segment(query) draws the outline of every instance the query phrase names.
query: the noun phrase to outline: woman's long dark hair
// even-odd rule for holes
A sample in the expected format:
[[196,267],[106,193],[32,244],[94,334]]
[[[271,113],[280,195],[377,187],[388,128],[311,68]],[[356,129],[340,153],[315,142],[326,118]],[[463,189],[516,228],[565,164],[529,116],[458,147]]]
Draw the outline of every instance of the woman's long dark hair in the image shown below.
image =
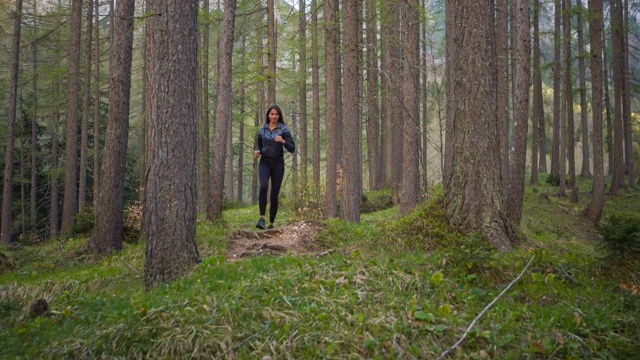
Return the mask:
[[274,109],[278,112],[279,116],[279,118],[278,122],[286,125],[283,118],[282,112],[279,106],[274,104],[268,108],[268,109],[266,113],[266,122],[264,123],[268,124],[270,120],[269,119],[269,114],[272,109]]

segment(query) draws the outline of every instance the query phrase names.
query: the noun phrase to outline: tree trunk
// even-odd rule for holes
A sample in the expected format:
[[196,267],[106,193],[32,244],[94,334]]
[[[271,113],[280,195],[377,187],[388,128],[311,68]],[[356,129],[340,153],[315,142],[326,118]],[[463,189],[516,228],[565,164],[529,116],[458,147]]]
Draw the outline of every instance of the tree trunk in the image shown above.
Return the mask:
[[233,100],[231,92],[229,92],[229,101],[227,111],[227,113],[224,117],[228,119],[227,132],[227,138],[225,142],[226,146],[226,160],[224,161],[225,167],[225,197],[228,202],[232,201],[234,197],[234,189],[233,182],[234,184],[233,161],[233,124],[232,109],[231,105]]
[[394,56],[396,56],[394,43],[399,43],[399,34],[397,30],[398,22],[397,2],[392,0],[382,0],[380,4],[381,40],[381,92],[381,154],[382,176],[381,180],[385,187],[392,188],[395,180],[393,169],[393,162],[399,160],[394,155],[398,153],[394,149],[394,142],[393,138],[399,135],[394,129],[398,108],[392,104],[397,104],[399,97],[393,92],[398,89],[394,87],[394,78],[397,74],[394,71]]
[[[421,100],[422,112],[421,116],[422,124],[421,138],[422,190],[421,197],[426,198],[428,194],[429,183],[428,172],[428,155],[429,133],[429,106],[427,102],[428,95],[427,91],[427,68],[428,68],[426,52],[427,52],[427,48],[426,21],[421,27],[421,39],[422,43],[420,46],[420,65],[423,67],[421,72],[421,82],[420,86],[421,92],[420,98]],[[427,8],[427,0],[422,0],[422,7]]]
[[377,57],[376,50],[377,48],[376,1],[367,1],[366,6],[367,21],[366,25],[367,35],[367,120],[366,126],[368,150],[369,168],[369,186],[371,190],[378,190],[382,188],[381,179],[380,143],[379,139],[380,133],[379,121],[378,90],[378,84]]
[[210,115],[209,104],[209,57],[210,39],[209,0],[203,0],[203,10],[207,16],[206,20],[202,23],[202,50],[201,79],[202,85],[201,98],[201,108],[198,127],[198,184],[199,188],[198,195],[198,206],[203,212],[206,208],[207,204],[207,199],[209,199],[209,172],[210,164],[209,160],[210,156],[209,149],[210,144],[209,133],[209,119]]
[[541,142],[540,129],[544,120],[541,73],[540,60],[540,53],[539,24],[540,0],[533,0],[533,77],[532,132],[531,170],[530,185],[538,185],[538,174],[540,169],[539,162],[542,163],[540,147],[542,146]]
[[275,0],[267,0],[267,29],[268,33],[267,44],[268,49],[267,54],[267,100],[269,104],[276,104],[276,54],[277,48],[275,22],[275,6],[274,4]]
[[86,28],[85,64],[84,85],[83,112],[81,130],[80,161],[79,189],[78,200],[78,211],[84,209],[86,203],[87,173],[88,139],[91,87],[91,73],[92,51],[92,0],[88,0],[87,3]]
[[623,33],[623,64],[622,87],[623,124],[624,138],[625,167],[628,178],[628,187],[633,188],[635,184],[634,150],[633,137],[633,132],[631,116],[630,79],[629,48],[629,0],[624,1],[622,35]]
[[550,174],[556,178],[559,177],[560,155],[560,116],[561,74],[561,0],[554,0],[554,46],[553,69],[553,112],[551,162]]
[[624,52],[623,48],[624,44],[622,13],[622,0],[611,0],[610,4],[611,8],[611,30],[613,61],[612,60],[614,92],[614,102],[613,106],[614,110],[613,125],[613,176],[611,182],[610,192],[615,193],[624,187],[624,177],[625,173],[624,158],[624,152],[623,148],[624,142],[623,117],[623,103],[622,99],[624,95],[623,81],[624,73]]
[[563,28],[564,32],[565,50],[564,56],[565,62],[565,66],[564,73],[565,77],[564,81],[565,91],[564,98],[566,102],[565,105],[567,119],[566,136],[564,136],[566,144],[569,172],[569,179],[568,183],[571,190],[571,201],[575,203],[578,202],[578,190],[576,187],[575,152],[575,131],[573,105],[573,95],[571,71],[571,5],[570,0],[563,0],[563,16],[564,20]]
[[[33,100],[32,109],[31,136],[31,158],[30,162],[31,166],[30,206],[30,222],[32,227],[36,227],[37,213],[37,145],[38,139],[37,135],[38,119],[38,87],[37,82],[38,76],[34,74],[32,81]],[[33,69],[36,70],[38,66],[38,53],[37,42],[33,42],[32,45]],[[35,19],[38,17],[37,12],[38,5],[37,1],[33,1],[33,14]],[[38,21],[35,20],[34,27],[36,34],[38,30]]]
[[582,5],[582,0],[577,0],[576,3],[578,47],[578,60],[580,89],[581,119],[582,137],[581,135],[582,145],[582,162],[580,175],[583,177],[591,177],[590,165],[590,161],[588,121],[587,90],[586,75],[584,40],[582,15],[585,10]]
[[327,140],[326,155],[325,211],[324,209],[324,216],[328,218],[336,217],[337,211],[337,167],[338,166],[336,133],[340,130],[336,127],[338,114],[337,105],[336,78],[337,66],[335,53],[338,51],[336,37],[337,39],[337,21],[336,17],[337,7],[336,0],[324,0],[323,4],[325,28],[325,72],[326,78],[325,82],[326,86],[326,136]]
[[[254,119],[254,127],[258,129],[261,124],[261,120],[266,110],[265,108],[264,81],[258,81],[256,94],[257,100],[256,113]],[[259,70],[258,75],[262,78],[264,77],[263,70],[263,31],[262,33],[263,26],[258,26],[257,47],[257,62]],[[252,204],[256,204],[258,201],[258,159],[253,158],[252,192],[251,199]],[[263,21],[262,13],[258,13],[257,23],[262,25]],[[257,140],[257,130],[254,139],[254,145]]]
[[[99,158],[100,148],[99,134],[100,112],[100,39],[99,25],[100,21],[99,14],[99,0],[95,0],[96,2],[94,7],[95,11],[96,26],[94,27],[95,45],[94,49],[95,65],[94,111],[93,138],[93,203],[94,209],[97,204],[97,200],[100,186],[99,180],[100,164]],[[144,156],[143,159],[141,166],[144,164]],[[141,183],[141,187],[144,187],[144,183]],[[146,81],[146,70],[145,72],[145,83]],[[144,135],[145,130],[141,131]],[[141,147],[144,143],[144,140],[141,144]]]
[[420,129],[419,106],[419,94],[420,90],[419,83],[419,20],[418,16],[419,4],[417,0],[404,0],[402,5],[403,71],[403,98],[401,115],[403,119],[403,155],[402,170],[403,174],[399,210],[400,215],[404,215],[416,207],[419,191],[420,182],[419,163],[419,139]]
[[318,21],[317,14],[319,9],[316,0],[312,0],[311,5],[312,18],[311,33],[312,40],[311,59],[312,63],[311,67],[312,77],[312,107],[313,127],[312,131],[313,141],[313,157],[312,162],[314,197],[319,200],[320,178],[320,115],[319,66],[318,56],[319,52],[318,47]]
[[78,197],[77,190],[77,177],[78,171],[77,167],[78,159],[77,153],[78,149],[78,129],[79,71],[80,61],[82,0],[72,0],[70,21],[71,25],[71,31],[69,43],[69,57],[68,94],[65,134],[65,156],[64,167],[65,171],[63,208],[61,232],[65,233],[74,222],[74,218],[77,212]]
[[602,120],[603,109],[602,102],[602,22],[603,18],[602,11],[602,0],[589,0],[588,4],[590,16],[589,19],[589,33],[591,41],[590,47],[591,69],[592,78],[591,78],[593,117],[592,121],[593,131],[593,142],[594,170],[592,188],[592,197],[590,202],[584,211],[584,215],[596,224],[599,224],[604,205],[605,197],[603,149],[602,141],[603,137]]
[[111,84],[109,88],[109,105],[103,162],[101,170],[102,182],[95,211],[96,216],[93,234],[89,241],[89,246],[94,254],[105,254],[115,250],[121,250],[124,224],[123,212],[124,204],[125,168],[128,138],[133,36],[133,17],[135,9],[135,0],[119,0],[116,12],[110,58],[110,74]]
[[146,239],[145,272],[145,285],[148,290],[156,284],[170,281],[188,272],[200,260],[195,240],[196,202],[196,151],[195,147],[197,122],[196,117],[196,77],[197,38],[196,21],[198,5],[196,0],[185,3],[167,2],[160,0],[148,0],[148,13],[153,14],[169,14],[173,16],[150,16],[146,18],[147,25],[149,89],[155,96],[146,98],[151,102],[147,107],[147,115],[146,174],[143,209],[145,226],[143,235]]
[[497,71],[498,121],[500,125],[498,136],[500,143],[500,150],[501,158],[500,165],[502,184],[504,191],[508,190],[510,172],[509,167],[510,163],[509,158],[509,84],[508,80],[509,66],[509,47],[508,40],[509,36],[508,27],[508,0],[496,0],[496,40],[497,62]]
[[513,156],[510,168],[509,185],[507,195],[506,210],[507,218],[513,223],[519,224],[521,218],[524,193],[524,183],[526,163],[526,156],[528,125],[529,103],[530,63],[530,33],[528,0],[516,0],[515,4],[516,18],[515,26],[516,36],[516,57],[515,92],[516,98],[513,131]]
[[299,0],[299,34],[300,38],[299,45],[299,87],[299,112],[300,130],[299,135],[300,171],[300,179],[303,198],[308,197],[307,188],[308,141],[307,136],[307,86],[306,84],[307,78],[306,33],[306,4],[305,0]]
[[225,7],[220,45],[220,52],[219,80],[218,84],[216,112],[216,124],[214,138],[211,179],[210,196],[209,203],[207,209],[207,219],[211,221],[221,218],[223,208],[224,174],[228,131],[231,121],[229,117],[231,106],[231,92],[232,58],[236,0],[225,0]]
[[360,95],[358,85],[359,70],[361,66],[358,62],[358,56],[359,46],[357,36],[360,25],[356,1],[349,1],[344,3],[344,52],[345,60],[344,92],[349,95],[344,104],[344,117],[343,138],[344,138],[342,191],[341,196],[340,218],[354,222],[360,222],[360,202],[362,187],[360,173],[362,168],[361,149],[360,145],[361,139],[360,104]]
[[500,176],[500,144],[496,135],[500,129],[497,116],[495,32],[495,28],[492,23],[493,15],[493,0],[485,0],[473,2],[457,0],[446,0],[446,54],[448,87],[447,92],[447,121],[452,127],[448,133],[446,150],[453,152],[446,157],[456,160],[446,162],[451,168],[446,170],[444,203],[446,214],[450,221],[464,231],[483,231],[495,247],[503,251],[512,249],[511,241],[514,231],[504,215],[502,182]]
[[15,135],[15,128],[17,109],[17,98],[21,33],[22,4],[22,0],[16,0],[16,4],[14,18],[11,71],[8,119],[8,123],[6,133],[6,143],[2,198],[3,202],[2,211],[2,218],[0,234],[0,244],[11,244],[12,222],[12,197],[13,175],[13,158]]
[[[237,191],[237,203],[243,203],[244,170],[245,136],[244,132],[245,124],[245,95],[246,97],[244,78],[242,78],[240,85],[239,104],[240,120],[238,124],[239,132],[238,138],[240,151],[238,157],[238,172],[237,176],[238,180]],[[241,53],[241,64],[245,65],[246,41],[246,36],[243,35],[241,41],[242,50]]]
[[603,85],[604,107],[606,123],[606,147],[608,159],[607,174],[609,175],[613,175],[614,164],[613,155],[613,127],[611,115],[612,111],[611,106],[609,86],[610,82],[609,80],[607,63],[606,58],[606,51],[603,49],[607,49],[606,42],[606,32],[603,24],[602,39],[603,56],[605,60],[603,63]]

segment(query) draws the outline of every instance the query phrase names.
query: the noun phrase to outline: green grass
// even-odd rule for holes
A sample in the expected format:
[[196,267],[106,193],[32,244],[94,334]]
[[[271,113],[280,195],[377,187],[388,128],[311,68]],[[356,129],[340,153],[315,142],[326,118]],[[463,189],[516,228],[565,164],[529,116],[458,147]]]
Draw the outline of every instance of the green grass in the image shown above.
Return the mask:
[[[87,239],[71,239],[6,251],[17,261],[17,268],[0,276],[0,358],[199,358],[258,359],[268,355],[275,359],[327,358],[332,359],[416,359],[433,358],[457,341],[474,318],[518,275],[532,256],[536,257],[529,271],[478,321],[467,339],[449,358],[478,359],[488,358],[629,359],[640,355],[640,298],[619,284],[639,282],[640,265],[637,260],[618,263],[605,259],[596,246],[598,232],[578,215],[588,200],[589,181],[581,180],[580,204],[572,204],[568,198],[540,198],[539,193],[554,193],[546,184],[526,189],[521,231],[530,241],[509,254],[491,252],[477,233],[464,236],[449,227],[434,200],[401,219],[395,207],[363,214],[359,225],[335,219],[325,221],[326,229],[318,236],[324,247],[336,250],[325,256],[312,255],[250,258],[231,262],[225,261],[225,236],[235,230],[255,226],[257,207],[236,207],[225,211],[223,220],[213,224],[200,220],[197,227],[198,247],[203,261],[186,277],[146,292],[143,285],[144,244],[125,244],[124,250],[96,261],[82,251]],[[630,191],[606,198],[605,215],[640,211],[640,192]],[[52,310],[48,316],[36,318],[28,314],[31,301],[46,298]],[[300,214],[285,207],[278,216],[277,225],[299,219]]]

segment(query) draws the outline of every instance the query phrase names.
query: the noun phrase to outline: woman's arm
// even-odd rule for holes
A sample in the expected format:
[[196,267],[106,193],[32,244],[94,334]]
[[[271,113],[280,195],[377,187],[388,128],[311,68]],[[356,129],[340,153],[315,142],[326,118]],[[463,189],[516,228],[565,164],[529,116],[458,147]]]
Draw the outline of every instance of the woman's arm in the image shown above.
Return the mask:
[[291,153],[295,152],[295,144],[292,136],[291,133],[287,127],[283,133],[283,138],[285,141],[284,145],[285,149]]

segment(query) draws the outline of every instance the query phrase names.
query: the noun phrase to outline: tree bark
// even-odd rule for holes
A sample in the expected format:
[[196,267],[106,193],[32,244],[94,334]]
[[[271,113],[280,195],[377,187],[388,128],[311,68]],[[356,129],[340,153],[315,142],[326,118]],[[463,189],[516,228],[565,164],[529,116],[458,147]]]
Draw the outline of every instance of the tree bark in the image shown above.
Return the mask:
[[109,88],[109,109],[107,121],[107,128],[101,178],[103,179],[99,193],[95,212],[96,216],[93,234],[89,241],[89,247],[95,255],[106,254],[114,250],[121,250],[124,224],[123,212],[124,204],[125,170],[128,137],[133,37],[133,17],[135,9],[135,0],[119,0],[116,12],[110,58],[110,74],[111,84]]
[[87,187],[88,145],[89,117],[90,109],[91,87],[92,37],[92,0],[88,0],[87,3],[86,28],[85,63],[84,85],[83,112],[81,130],[80,161],[79,189],[78,194],[78,211],[81,211],[85,208]]
[[12,197],[13,175],[13,158],[15,135],[15,128],[17,109],[18,79],[19,73],[19,64],[21,33],[22,5],[22,0],[16,0],[16,4],[14,16],[12,49],[11,73],[8,118],[8,123],[6,133],[6,145],[3,183],[2,208],[2,218],[0,234],[0,244],[10,244],[12,231]]
[[508,40],[509,36],[508,25],[508,19],[509,9],[507,0],[496,0],[496,40],[497,62],[497,71],[498,121],[500,125],[500,130],[498,134],[498,138],[500,142],[500,148],[501,160],[500,165],[502,185],[506,193],[509,185],[509,177],[510,173],[509,168],[510,163],[509,156],[509,85],[508,77],[509,69],[509,47]]
[[553,109],[552,140],[551,159],[550,174],[555,177],[559,177],[560,157],[560,107],[561,85],[561,8],[562,10],[561,0],[554,0],[554,46],[553,69]]
[[581,124],[582,132],[581,136],[582,146],[582,161],[580,175],[583,177],[591,177],[591,172],[589,142],[588,110],[587,99],[587,92],[585,57],[584,40],[582,15],[585,10],[582,4],[582,0],[577,0],[576,3],[578,48],[578,61],[580,90],[581,118]]
[[378,190],[382,188],[381,180],[380,141],[379,111],[378,100],[378,70],[376,49],[378,48],[376,31],[377,27],[376,20],[376,1],[368,1],[366,5],[367,23],[366,24],[367,35],[367,121],[366,125],[368,150],[369,168],[369,186],[371,190]]
[[[100,129],[100,83],[100,28],[98,25],[100,21],[99,14],[99,0],[95,0],[96,2],[94,7],[95,11],[96,26],[94,27],[95,45],[94,49],[95,65],[94,84],[95,82],[94,97],[94,113],[93,136],[93,203],[94,209],[97,204],[97,200],[100,186],[99,180],[100,164],[99,158],[100,150],[100,143],[99,139]],[[144,155],[142,158],[141,167],[144,163]],[[145,72],[145,83],[146,81],[146,70]],[[143,182],[140,187],[144,187]],[[145,130],[141,131],[144,135]],[[145,143],[143,140],[141,145]]]
[[360,202],[362,187],[360,173],[362,168],[361,149],[360,144],[361,140],[360,103],[360,95],[358,85],[359,70],[361,66],[358,62],[358,56],[359,46],[357,36],[358,32],[359,20],[356,1],[349,1],[344,3],[344,48],[345,60],[344,92],[349,95],[344,104],[344,118],[343,135],[344,139],[342,188],[340,218],[354,222],[360,222]]
[[147,98],[150,102],[147,113],[146,175],[143,209],[144,216],[143,235],[146,239],[145,270],[145,285],[148,290],[156,284],[170,281],[188,272],[200,260],[195,240],[196,202],[196,150],[193,145],[196,140],[196,76],[197,38],[196,22],[198,5],[196,0],[178,3],[161,0],[148,0],[148,11],[152,14],[162,14],[166,16],[150,16],[146,18],[147,25],[149,89],[155,95]]
[[585,216],[596,224],[600,221],[604,205],[605,197],[604,172],[603,147],[602,141],[603,139],[603,122],[602,116],[603,112],[602,99],[602,23],[603,19],[602,10],[602,0],[589,0],[588,3],[590,15],[589,20],[589,33],[591,41],[590,48],[591,70],[592,105],[593,109],[592,113],[593,139],[594,172],[592,186],[592,197],[590,202],[584,211]]
[[513,229],[505,217],[503,203],[503,190],[500,174],[500,145],[497,134],[501,130],[497,119],[495,28],[492,23],[493,15],[493,0],[485,0],[473,2],[457,0],[446,0],[446,53],[448,86],[447,91],[447,122],[451,127],[448,133],[446,150],[452,152],[447,156],[452,160],[446,163],[452,168],[446,170],[444,202],[445,213],[451,222],[466,232],[482,231],[496,248],[503,251],[512,250]]
[[275,6],[274,4],[275,0],[267,0],[267,29],[268,33],[267,42],[267,100],[269,104],[276,104],[276,54],[277,48],[275,22]]
[[540,53],[539,24],[540,0],[533,0],[533,53],[532,57],[533,61],[533,75],[532,124],[532,133],[531,170],[530,185],[538,185],[538,176],[540,168],[539,163],[541,151],[540,152],[541,143],[540,130],[541,124],[544,120],[541,73],[540,60]]
[[312,47],[311,51],[312,93],[312,109],[313,125],[312,134],[313,140],[312,171],[314,194],[315,198],[319,200],[320,178],[320,151],[321,147],[320,140],[320,93],[319,88],[320,82],[319,78],[318,41],[318,18],[317,14],[319,10],[316,0],[312,0],[311,4],[312,22],[311,27]]
[[65,134],[65,156],[64,167],[65,171],[63,208],[61,232],[65,233],[74,222],[74,218],[77,212],[78,197],[77,190],[77,180],[78,171],[77,167],[78,159],[77,153],[78,149],[78,129],[79,71],[80,61],[82,0],[72,0],[70,21],[71,25],[71,31],[69,43],[69,56],[68,95]]
[[564,76],[565,74],[564,82],[565,90],[564,94],[566,114],[567,118],[566,135],[564,138],[566,142],[566,151],[568,162],[568,171],[569,179],[568,184],[571,191],[571,201],[575,203],[578,202],[578,189],[576,188],[575,151],[575,128],[573,106],[573,93],[571,71],[572,67],[571,54],[571,0],[563,0],[563,24],[565,47],[564,59],[565,63]]
[[202,25],[202,44],[201,57],[202,61],[201,68],[201,81],[202,85],[201,98],[201,108],[198,127],[198,183],[199,187],[198,196],[198,206],[202,211],[206,210],[207,202],[209,198],[209,186],[210,182],[209,175],[210,161],[209,163],[210,155],[209,148],[210,144],[209,131],[209,119],[210,115],[209,102],[209,57],[210,39],[209,0],[203,0],[203,10],[207,16]]
[[[30,220],[31,226],[36,226],[37,214],[37,145],[38,139],[37,135],[38,119],[39,116],[38,111],[38,76],[34,74],[32,81],[33,100],[32,109],[31,136],[31,158],[30,162],[31,166],[30,206]],[[32,48],[32,61],[34,70],[38,69],[38,51],[37,42],[33,42],[31,46]],[[37,1],[33,1],[33,14],[36,19],[38,18],[37,11],[38,5]],[[35,20],[34,27],[36,34],[38,30],[38,20]]]
[[307,40],[306,33],[306,0],[299,0],[299,34],[300,38],[299,45],[299,95],[299,115],[300,129],[299,133],[300,175],[301,186],[303,198],[308,197],[307,188],[308,142],[307,117],[307,65],[306,44]]
[[325,27],[325,74],[326,78],[325,82],[326,86],[326,135],[327,139],[326,154],[326,172],[325,195],[325,203],[324,216],[328,218],[336,217],[337,211],[337,177],[338,153],[336,135],[339,130],[336,126],[338,113],[337,106],[338,104],[337,99],[338,95],[336,91],[337,67],[335,54],[338,50],[337,45],[337,18],[336,20],[337,5],[334,0],[324,0],[323,6]]
[[622,13],[622,0],[611,0],[610,4],[611,8],[611,30],[613,61],[612,60],[614,92],[614,99],[613,106],[614,110],[613,125],[613,176],[611,181],[610,192],[615,193],[624,187],[624,178],[625,174],[624,157],[623,103],[622,99],[624,95],[623,81],[624,73],[624,43]]
[[403,130],[404,135],[403,144],[402,181],[399,212],[402,216],[416,207],[419,191],[420,182],[419,163],[419,140],[420,129],[419,106],[419,94],[420,90],[419,83],[419,27],[418,10],[419,4],[417,0],[403,0],[402,5],[403,71],[403,100],[402,104]]
[[630,79],[629,48],[629,0],[623,1],[623,20],[622,29],[623,39],[622,48],[623,64],[622,87],[623,124],[624,138],[625,167],[628,178],[628,187],[633,188],[635,184],[634,148],[633,139],[633,132],[631,116]]
[[225,7],[220,45],[220,60],[219,72],[218,93],[216,109],[216,123],[214,139],[212,165],[210,195],[209,203],[207,209],[207,219],[211,221],[221,218],[223,208],[224,174],[228,131],[231,121],[229,117],[231,106],[231,92],[232,58],[236,0],[225,0]]
[[530,61],[530,40],[528,0],[515,0],[516,19],[516,64],[515,113],[513,129],[513,156],[510,168],[509,185],[507,195],[506,210],[507,218],[513,223],[519,224],[521,218],[524,193],[524,183],[526,163],[526,156],[528,125],[529,105]]

